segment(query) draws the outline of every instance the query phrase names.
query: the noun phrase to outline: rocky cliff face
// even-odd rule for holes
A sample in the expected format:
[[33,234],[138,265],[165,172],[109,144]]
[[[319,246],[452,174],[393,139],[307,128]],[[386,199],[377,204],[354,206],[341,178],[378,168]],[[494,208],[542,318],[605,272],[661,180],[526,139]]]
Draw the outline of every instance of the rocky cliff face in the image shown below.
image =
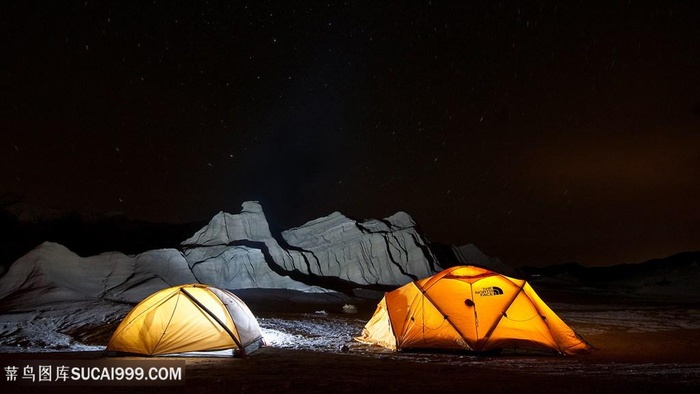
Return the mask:
[[303,226],[282,232],[276,239],[271,233],[261,205],[254,202],[245,202],[241,213],[236,215],[221,212],[191,238],[183,242],[184,254],[196,276],[201,279],[215,277],[212,271],[218,271],[224,288],[239,288],[242,275],[251,284],[267,281],[269,277],[262,278],[254,269],[267,266],[271,271],[281,275],[286,275],[300,282],[341,291],[357,288],[383,289],[401,285],[435,273],[435,259],[425,241],[415,229],[415,224],[407,213],[400,212],[383,220],[354,221],[337,212],[307,223]]
[[89,257],[80,257],[60,244],[45,242],[15,262],[0,280],[0,310],[22,309],[26,307],[40,306],[54,302],[79,301],[101,299],[123,302],[138,302],[155,291],[177,284],[196,282],[180,251],[172,249],[165,249],[149,251],[136,256],[128,256],[118,252],[111,252]]
[[214,216],[208,224],[182,243],[180,249],[158,249],[131,256],[116,251],[82,258],[59,244],[44,243],[15,262],[0,280],[0,298],[3,310],[26,307],[54,301],[70,301],[100,299],[133,303],[160,289],[178,284],[198,282],[232,290],[255,289],[284,289],[312,293],[351,292],[356,289],[386,290],[437,272],[436,260],[408,214],[401,212],[382,220],[355,221],[337,212],[280,234],[272,234],[261,206],[255,202],[245,202],[239,214],[220,213]]
[[436,260],[429,248],[427,241],[415,230],[416,224],[408,214],[399,212],[383,220],[372,220],[357,222],[336,212],[328,216],[308,223],[301,227],[282,232],[284,240],[302,254],[305,265],[300,266],[295,262],[295,268],[307,272],[312,276],[333,277],[354,284],[396,286],[431,275],[436,271]]

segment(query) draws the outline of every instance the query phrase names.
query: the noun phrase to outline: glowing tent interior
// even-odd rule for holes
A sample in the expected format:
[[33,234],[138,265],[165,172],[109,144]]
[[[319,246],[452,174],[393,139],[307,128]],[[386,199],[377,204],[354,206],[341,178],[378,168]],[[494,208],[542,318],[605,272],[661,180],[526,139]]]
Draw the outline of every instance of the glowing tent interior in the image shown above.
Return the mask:
[[476,266],[456,266],[445,270],[433,276],[407,284],[393,291],[386,293],[357,341],[382,346],[393,350],[412,349],[440,349],[484,352],[501,349],[524,349],[553,352],[565,355],[588,353],[593,347],[581,338],[545,304],[525,280],[512,278]]
[[232,349],[233,355],[244,356],[256,350],[264,344],[259,324],[247,305],[239,298],[230,292],[201,284],[187,284],[164,289],[149,296],[133,308],[116,329],[107,346],[107,353],[155,355]]

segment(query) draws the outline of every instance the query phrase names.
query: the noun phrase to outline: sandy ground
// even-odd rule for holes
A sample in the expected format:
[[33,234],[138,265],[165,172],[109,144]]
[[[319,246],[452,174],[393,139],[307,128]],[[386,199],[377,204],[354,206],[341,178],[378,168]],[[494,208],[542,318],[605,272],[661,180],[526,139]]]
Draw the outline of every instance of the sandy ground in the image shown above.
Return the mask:
[[[8,383],[1,374],[0,392],[137,392],[276,393],[280,392],[327,393],[397,392],[504,392],[515,390],[521,393],[537,392],[576,393],[621,393],[696,392],[700,387],[700,305],[651,302],[647,300],[605,301],[572,297],[548,301],[551,307],[597,349],[589,355],[570,357],[518,354],[503,354],[495,356],[477,356],[464,353],[458,354],[389,352],[350,341],[358,333],[373,310],[363,308],[356,316],[333,312],[259,313],[259,319],[269,345],[243,359],[224,357],[169,357],[174,360],[185,360],[185,386],[80,387],[60,386],[41,387]],[[37,352],[19,347],[16,352],[0,354],[0,365],[19,364],[28,360],[100,360],[103,356],[101,351],[61,351]],[[97,350],[106,339],[104,335],[83,335]]]

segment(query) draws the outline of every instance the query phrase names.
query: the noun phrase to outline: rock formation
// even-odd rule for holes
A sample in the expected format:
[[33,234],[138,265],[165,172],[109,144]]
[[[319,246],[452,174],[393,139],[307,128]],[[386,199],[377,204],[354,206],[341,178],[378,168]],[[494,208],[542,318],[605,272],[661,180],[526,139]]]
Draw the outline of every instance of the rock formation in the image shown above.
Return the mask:
[[220,277],[220,286],[227,288],[260,287],[260,280],[267,281],[270,277],[261,277],[255,271],[255,267],[267,266],[280,275],[287,275],[301,282],[341,291],[346,291],[355,288],[371,288],[380,289],[394,287],[435,273],[435,259],[429,249],[427,243],[415,229],[415,224],[408,214],[401,212],[383,220],[354,221],[337,212],[309,222],[302,226],[282,232],[280,241],[271,232],[261,206],[255,202],[245,202],[241,213],[236,215],[221,212],[191,238],[183,242],[184,255],[198,279]]
[[157,290],[177,284],[196,282],[181,253],[173,249],[165,249],[149,251],[136,256],[128,256],[118,252],[111,252],[89,257],[80,257],[60,244],[45,242],[15,262],[0,280],[0,298],[3,310],[43,305],[54,302],[76,301],[102,299],[123,302],[136,303]]
[[157,290],[178,284],[198,282],[232,290],[281,289],[310,293],[350,293],[356,289],[382,290],[395,287],[436,272],[435,259],[421,235],[416,231],[414,222],[408,214],[401,212],[383,220],[354,221],[337,212],[280,234],[272,234],[261,206],[256,202],[244,202],[242,212],[236,215],[221,212],[213,217],[209,223],[181,244],[181,249],[157,249],[134,255],[112,252],[83,258],[59,244],[45,242],[15,262],[0,279],[0,298],[3,310],[29,308],[51,302],[102,300],[135,303]]

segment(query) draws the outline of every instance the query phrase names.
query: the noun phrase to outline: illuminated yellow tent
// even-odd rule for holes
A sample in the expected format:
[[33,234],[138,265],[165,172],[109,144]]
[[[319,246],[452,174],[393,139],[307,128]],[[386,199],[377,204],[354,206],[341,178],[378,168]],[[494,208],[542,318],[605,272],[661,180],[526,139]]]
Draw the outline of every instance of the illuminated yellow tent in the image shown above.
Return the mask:
[[472,266],[457,266],[445,270],[433,276],[407,284],[385,295],[357,341],[379,345],[393,350],[410,349],[446,349],[482,352],[500,349],[524,349],[555,352],[566,355],[590,352],[591,347],[568,326],[544,303],[525,280],[511,278],[485,269]]
[[200,284],[189,284],[163,289],[153,294],[134,307],[117,328],[107,346],[107,352],[152,355],[232,349],[233,355],[244,356],[264,345],[258,322],[245,303],[231,292]]

